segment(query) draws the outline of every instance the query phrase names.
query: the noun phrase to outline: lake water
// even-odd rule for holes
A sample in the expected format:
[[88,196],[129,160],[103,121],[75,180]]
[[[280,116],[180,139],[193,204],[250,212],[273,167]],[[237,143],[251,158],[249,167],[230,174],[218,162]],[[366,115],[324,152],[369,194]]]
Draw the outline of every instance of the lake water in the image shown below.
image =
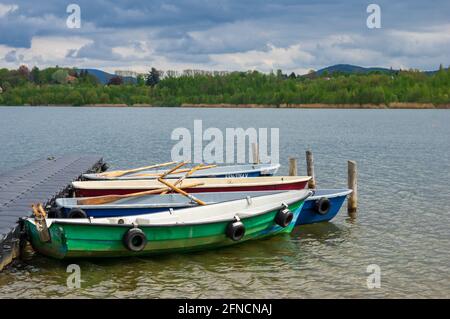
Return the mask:
[[[318,186],[324,188],[346,188],[347,159],[357,160],[359,172],[359,216],[355,219],[347,218],[345,203],[338,216],[331,222],[295,228],[293,234],[245,243],[229,248],[186,255],[172,255],[154,258],[135,258],[115,260],[89,260],[77,261],[81,268],[81,289],[67,289],[67,261],[57,261],[31,254],[26,260],[0,273],[0,297],[128,297],[145,298],[188,297],[234,297],[290,298],[331,297],[450,298],[450,112],[446,110],[327,110],[128,108],[10,108],[2,107],[0,111],[0,173],[31,161],[52,155],[85,152],[101,154],[113,168],[141,166],[170,160],[170,149],[176,143],[169,138],[173,129],[179,127],[193,128],[194,119],[203,119],[203,128],[212,127],[280,127],[280,174],[287,174],[287,156],[297,156],[299,160],[299,174],[306,174],[304,155],[306,148],[313,149]],[[381,288],[367,289],[367,266],[377,264],[381,270]]]

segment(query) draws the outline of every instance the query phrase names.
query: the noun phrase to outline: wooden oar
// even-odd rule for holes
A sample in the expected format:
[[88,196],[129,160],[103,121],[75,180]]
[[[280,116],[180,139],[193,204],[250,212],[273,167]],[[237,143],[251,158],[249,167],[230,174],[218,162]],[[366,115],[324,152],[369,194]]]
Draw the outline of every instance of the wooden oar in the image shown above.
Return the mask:
[[[143,174],[133,175],[136,177],[160,177],[161,175],[162,174],[152,173],[150,174]],[[170,174],[165,174],[168,175],[177,174],[189,172],[190,169],[188,167],[187,169],[183,169],[171,172]],[[216,167],[218,165],[205,165],[198,169],[198,170],[202,170]]]
[[163,178],[168,175],[172,173],[178,169],[188,163],[185,161],[184,161],[180,163],[176,165],[176,166],[162,174],[156,174],[159,176]]
[[[124,198],[144,196],[153,194],[157,194],[171,189],[164,187],[162,188],[129,194],[123,195],[107,195],[101,196],[82,199],[77,200],[77,205],[99,205],[108,203],[116,201]],[[187,188],[196,187],[205,184],[202,182],[198,183],[194,183],[185,185],[181,188]]]
[[41,216],[41,214],[34,204],[31,205],[33,213],[33,214],[35,217],[36,218],[42,217]]
[[43,218],[46,218],[47,216],[47,214],[43,207],[41,203],[39,203],[37,207],[39,212],[40,212]]
[[[190,170],[183,176],[178,179],[173,185],[176,186],[181,183],[181,182],[192,174],[203,166],[203,164],[199,164]],[[165,194],[169,191],[165,191],[160,194]]]
[[175,162],[165,162],[167,163],[158,164],[142,167],[137,168],[128,170],[118,170],[114,171],[106,172],[99,174],[99,175],[107,177],[119,177],[129,173],[139,172],[140,171],[155,168],[162,167],[171,165],[177,163]]
[[36,228],[38,232],[39,237],[42,242],[49,242],[51,239],[48,229],[46,221],[46,215],[47,215],[41,204],[39,203],[36,207],[33,203],[32,207],[33,213],[35,216],[35,222]]
[[[162,174],[162,175],[159,176],[164,177],[166,176],[174,171],[175,171],[186,164],[188,163],[185,161],[184,161],[180,163],[176,165],[176,166]],[[166,188],[166,190],[164,190],[159,194],[165,194],[171,189]]]
[[158,178],[158,181],[162,183],[179,193],[198,203],[200,205],[206,205],[206,203],[182,190],[181,188],[186,188],[186,186],[179,188],[170,183],[161,178],[162,177]]

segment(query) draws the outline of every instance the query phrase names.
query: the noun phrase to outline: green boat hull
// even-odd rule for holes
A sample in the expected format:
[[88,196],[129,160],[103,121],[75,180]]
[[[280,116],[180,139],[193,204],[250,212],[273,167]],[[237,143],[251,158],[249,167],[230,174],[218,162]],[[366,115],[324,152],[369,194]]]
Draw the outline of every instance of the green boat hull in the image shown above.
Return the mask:
[[233,241],[224,234],[229,221],[187,225],[159,226],[141,225],[137,226],[145,233],[148,241],[144,249],[138,252],[131,251],[124,246],[123,239],[125,234],[132,226],[128,225],[108,224],[75,224],[68,222],[53,222],[48,229],[51,238],[51,242],[44,242],[40,240],[39,233],[34,223],[27,220],[25,224],[31,244],[35,250],[44,255],[58,259],[73,258],[112,257],[145,256],[173,253],[182,253],[222,247],[232,245],[281,233],[290,233],[293,228],[303,205],[304,199],[291,204],[289,208],[294,214],[293,220],[287,227],[283,228],[275,224],[274,220],[278,210],[270,211],[262,214],[241,219],[245,227],[245,235],[240,241]]

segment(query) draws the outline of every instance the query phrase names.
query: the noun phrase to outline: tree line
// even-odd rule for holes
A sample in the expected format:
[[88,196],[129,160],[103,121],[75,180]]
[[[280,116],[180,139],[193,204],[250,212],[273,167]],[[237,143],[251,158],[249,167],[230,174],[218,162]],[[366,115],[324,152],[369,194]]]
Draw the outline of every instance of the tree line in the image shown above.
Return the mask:
[[397,102],[432,103],[436,105],[450,104],[450,71],[441,66],[438,72],[430,74],[416,70],[383,72],[379,71],[364,74],[324,73],[320,75],[314,72],[301,76],[292,73],[288,75],[279,70],[275,73],[267,74],[255,71],[222,73],[194,73],[189,75],[173,76],[169,74],[162,78],[160,73],[154,68],[145,76],[139,76],[134,83],[126,83],[118,76],[111,78],[106,85],[100,84],[96,77],[87,72],[75,69],[55,67],[40,70],[36,66],[30,70],[24,65],[15,70],[0,69],[0,105],[60,105],[119,104],[133,105],[142,104],[165,106],[178,106],[182,104],[259,104],[263,105],[306,104],[316,103],[325,104],[387,104]]

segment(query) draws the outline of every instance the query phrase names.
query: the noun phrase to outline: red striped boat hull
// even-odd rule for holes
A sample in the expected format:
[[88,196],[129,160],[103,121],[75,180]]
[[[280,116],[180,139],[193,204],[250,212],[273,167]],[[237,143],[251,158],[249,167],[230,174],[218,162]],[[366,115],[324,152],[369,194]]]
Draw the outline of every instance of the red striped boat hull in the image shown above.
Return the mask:
[[[307,184],[307,180],[300,181],[296,181],[291,183],[285,183],[266,185],[241,185],[221,187],[222,186],[200,186],[193,188],[189,188],[185,189],[188,193],[213,192],[229,192],[252,191],[260,191],[283,190],[300,190],[305,188]],[[124,189],[116,188],[109,189],[107,188],[97,189],[79,188],[75,188],[75,197],[90,197],[108,195],[121,195],[134,193],[149,190],[155,188],[138,188],[140,189],[132,188],[128,188]]]

